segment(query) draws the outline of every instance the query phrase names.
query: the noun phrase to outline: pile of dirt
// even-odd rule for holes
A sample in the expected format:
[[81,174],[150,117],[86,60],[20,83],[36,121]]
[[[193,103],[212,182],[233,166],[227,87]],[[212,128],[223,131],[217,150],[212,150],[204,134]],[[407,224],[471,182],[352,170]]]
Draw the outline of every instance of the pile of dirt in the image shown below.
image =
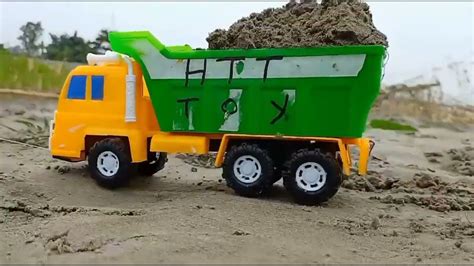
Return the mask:
[[90,252],[96,252],[99,250],[110,241],[103,241],[99,239],[89,240],[91,241],[86,241],[82,243],[78,243],[74,245],[68,238],[69,233],[70,229],[60,233],[54,234],[46,239],[44,246],[45,250],[46,250],[48,255],[59,254],[71,253]]
[[448,151],[448,155],[450,159],[450,161],[447,166],[447,169],[454,172],[464,175],[470,176],[474,176],[474,147],[467,146],[462,149],[452,149]]
[[22,113],[18,113],[15,115],[21,118],[16,119],[7,123],[0,123],[0,127],[4,128],[10,131],[8,136],[1,136],[4,137],[10,137],[7,139],[46,148],[48,147],[49,127],[49,121],[45,118],[41,118],[34,116],[29,116],[25,117]]
[[0,210],[6,211],[6,213],[23,213],[27,215],[39,218],[44,218],[49,217],[55,214],[60,215],[64,215],[72,213],[83,213],[98,214],[116,216],[139,216],[144,214],[145,212],[142,210],[112,209],[114,208],[93,208],[70,206],[50,206],[49,204],[41,203],[32,204],[20,199],[2,199],[0,202]]
[[376,172],[369,172],[368,176],[362,176],[354,175],[345,180],[342,186],[348,189],[371,192],[379,192],[388,191],[390,194],[382,196],[374,196],[370,199],[378,200],[383,203],[396,204],[413,204],[442,212],[451,211],[474,210],[474,190],[470,185],[460,181],[449,183],[444,181],[441,177],[425,172],[416,173],[411,180],[402,180],[385,177],[381,174]]
[[181,153],[176,155],[176,157],[184,161],[184,162],[193,166],[208,168],[215,168],[215,167],[214,163],[216,158],[216,154],[212,153],[203,155],[185,154]]
[[58,254],[69,253],[73,253],[74,249],[71,247],[71,243],[68,241],[67,237],[69,233],[69,230],[59,234],[54,235],[48,238],[45,245],[45,249],[48,251],[48,254],[54,253]]
[[450,239],[457,239],[457,240],[465,238],[470,238],[474,237],[474,223],[468,220],[466,221],[461,220],[461,218],[455,218],[450,222],[449,222],[442,228],[438,231],[439,234],[445,238]]
[[385,196],[377,196],[371,197],[371,199],[378,200],[383,203],[392,204],[398,204],[402,205],[407,204],[414,204],[422,207],[426,207],[432,210],[441,212],[454,211],[470,211],[474,209],[474,198],[465,198],[453,196],[443,195],[415,195],[411,194],[399,195],[392,195],[390,194]]
[[323,0],[320,4],[313,0],[306,0],[299,3],[293,0],[280,8],[270,8],[258,13],[253,13],[239,20],[230,26],[228,30],[218,29],[208,35],[207,41],[210,49],[249,48],[301,47],[329,46],[338,45],[355,45],[359,44],[370,45],[374,44],[388,46],[388,42],[386,36],[375,28],[373,23],[369,5],[358,0]]
[[441,164],[444,169],[455,173],[467,176],[474,176],[474,148],[471,146],[464,146],[466,147],[456,149],[452,149],[448,150],[445,154],[437,152],[428,152],[424,154],[430,163]]
[[392,178],[388,178],[384,176],[380,173],[372,171],[369,171],[368,176],[353,175],[348,178],[343,182],[342,187],[353,190],[371,192],[375,192],[379,190],[387,190],[391,189],[398,180]]

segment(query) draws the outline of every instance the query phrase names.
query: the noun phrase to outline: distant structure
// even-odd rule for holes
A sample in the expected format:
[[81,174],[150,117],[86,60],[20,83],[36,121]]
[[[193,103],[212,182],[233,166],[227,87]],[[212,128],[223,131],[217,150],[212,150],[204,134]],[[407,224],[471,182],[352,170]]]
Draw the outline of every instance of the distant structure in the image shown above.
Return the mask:
[[405,81],[399,84],[391,85],[385,87],[386,97],[404,98],[408,98],[431,102],[441,103],[451,105],[461,105],[474,106],[474,85],[472,77],[474,77],[473,68],[474,70],[474,59],[469,61],[462,61],[452,62],[440,67],[435,67],[428,71]]
[[25,51],[18,45],[16,45],[14,46],[6,48],[13,54],[21,54]]

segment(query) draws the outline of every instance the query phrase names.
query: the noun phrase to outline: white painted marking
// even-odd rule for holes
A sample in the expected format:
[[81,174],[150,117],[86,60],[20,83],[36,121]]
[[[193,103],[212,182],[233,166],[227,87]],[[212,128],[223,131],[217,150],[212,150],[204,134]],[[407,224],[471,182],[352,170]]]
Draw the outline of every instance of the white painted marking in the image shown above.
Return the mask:
[[284,95],[288,95],[289,99],[288,97],[288,107],[292,106],[295,102],[296,98],[296,91],[294,90],[283,90],[282,93]]
[[242,90],[240,89],[232,89],[230,90],[229,91],[229,98],[233,99],[236,103],[237,110],[238,111],[233,114],[231,114],[226,117],[226,114],[224,114],[224,122],[219,129],[219,130],[224,131],[238,131],[240,126],[240,99],[242,94]]
[[189,107],[189,112],[188,116],[189,114],[188,121],[188,129],[190,130],[194,130],[193,121],[193,109],[191,105]]
[[[358,75],[363,66],[366,56],[365,54],[356,54],[352,55],[337,55],[317,56],[285,57],[281,60],[271,60],[268,67],[267,78],[288,78],[321,77],[353,77]],[[145,65],[152,79],[185,79],[186,65],[187,60],[183,60],[169,59],[165,57],[147,40],[139,39],[132,44],[134,48],[138,50]],[[263,78],[265,64],[264,60],[257,61],[256,58],[247,58],[241,61],[245,64],[242,73],[238,74],[236,65],[239,61],[235,61],[233,79],[240,79]],[[229,79],[230,61],[223,61],[217,62],[215,58],[207,58],[206,79]],[[189,70],[191,71],[204,69],[204,59],[191,59]],[[201,73],[188,75],[188,79],[202,79]]]

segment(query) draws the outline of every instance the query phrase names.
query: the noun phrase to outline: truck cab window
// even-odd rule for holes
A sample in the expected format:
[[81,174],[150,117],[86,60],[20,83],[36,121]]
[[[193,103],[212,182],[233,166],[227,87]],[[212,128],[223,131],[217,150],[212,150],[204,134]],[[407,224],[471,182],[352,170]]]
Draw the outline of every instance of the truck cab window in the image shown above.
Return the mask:
[[67,98],[70,99],[85,99],[86,89],[86,84],[87,76],[83,75],[75,75],[77,76],[72,76],[69,86]]
[[104,94],[104,76],[100,75],[94,76],[96,75],[92,76],[92,100],[103,100]]

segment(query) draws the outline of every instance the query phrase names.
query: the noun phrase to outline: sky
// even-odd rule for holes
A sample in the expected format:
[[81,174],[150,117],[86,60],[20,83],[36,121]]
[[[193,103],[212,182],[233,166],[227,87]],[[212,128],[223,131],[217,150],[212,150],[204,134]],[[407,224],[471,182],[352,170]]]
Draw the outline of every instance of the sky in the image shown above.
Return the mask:
[[[263,2],[236,2],[145,2],[141,3],[131,2],[104,3],[98,2],[83,3],[65,2],[0,2],[0,42],[10,46],[19,44],[17,37],[20,33],[19,28],[28,21],[41,21],[45,32],[43,38],[46,44],[50,41],[49,32],[57,34],[66,33],[72,34],[76,29],[79,35],[87,39],[93,39],[101,27],[120,31],[139,30],[149,30],[166,45],[188,44],[194,47],[207,48],[205,39],[210,32],[217,28],[227,28],[238,19],[251,13],[260,11],[268,7],[280,7],[284,2],[271,1]],[[369,1],[375,25],[388,36],[390,45],[389,50],[390,57],[385,70],[384,83],[396,83],[408,79],[439,65],[454,61],[465,60],[472,61],[474,56],[474,2],[464,2],[375,2]]]

